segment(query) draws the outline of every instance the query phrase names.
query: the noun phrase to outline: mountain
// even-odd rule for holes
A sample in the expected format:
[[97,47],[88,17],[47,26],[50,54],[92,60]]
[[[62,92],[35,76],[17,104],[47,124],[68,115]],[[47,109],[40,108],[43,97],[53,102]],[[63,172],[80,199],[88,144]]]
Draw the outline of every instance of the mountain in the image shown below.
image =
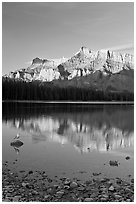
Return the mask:
[[[119,97],[108,97],[108,99],[105,98],[105,92],[112,93],[127,93],[134,94],[134,56],[130,54],[120,53],[114,51],[104,50],[97,51],[93,51],[85,47],[81,47],[79,51],[75,55],[70,58],[52,59],[43,59],[37,58],[33,59],[31,65],[27,68],[20,69],[9,73],[3,76],[3,83],[4,83],[10,80],[23,82],[34,83],[34,82],[39,83],[39,87],[44,86],[46,84],[52,87],[65,88],[65,89],[74,87],[80,89],[89,89],[98,92],[98,91],[103,92],[104,97],[100,97],[104,100],[108,100],[111,98],[110,100],[115,100]],[[56,90],[54,90],[55,96],[51,97],[51,100],[65,100],[69,100],[69,97],[56,97]],[[75,100],[79,100],[82,98],[78,97],[76,98],[72,96],[70,99]],[[127,96],[124,100],[132,100],[133,97]],[[48,99],[43,97],[39,96],[37,99],[41,100]],[[23,94],[20,98],[16,97],[16,99],[23,99]],[[83,100],[90,100],[90,98],[86,99],[86,95]],[[7,96],[5,98],[11,99],[11,97]],[[30,99],[31,97],[27,97],[25,98]],[[31,98],[36,100],[36,97]],[[70,92],[68,95],[71,95],[71,90]],[[96,96],[94,100],[98,99]],[[6,90],[7,84],[4,89]],[[65,94],[62,93],[61,96]],[[41,92],[41,87],[40,91],[37,92]],[[83,94],[79,93],[78,95]]]
[[6,77],[25,80],[28,81],[38,80],[43,81],[52,81],[56,79],[67,79],[69,80],[74,78],[75,77],[79,77],[86,76],[95,72],[100,71],[105,75],[118,73],[123,70],[132,70],[134,67],[134,59],[133,55],[117,53],[112,51],[107,50],[103,50],[95,52],[85,47],[81,47],[79,51],[72,57],[68,59],[66,58],[56,59],[52,60],[36,58],[32,60],[32,64],[28,68],[24,69],[17,70],[6,75],[3,76]]
[[27,68],[20,69],[9,73],[3,76],[6,77],[13,79],[18,79],[23,80],[28,82],[31,81],[39,80],[42,81],[51,81],[55,79],[58,79],[60,74],[59,73],[57,70],[57,66],[62,63],[66,61],[67,59],[64,58],[60,59],[55,59],[51,60],[43,59],[43,60],[37,57],[36,58],[32,60],[32,64]]

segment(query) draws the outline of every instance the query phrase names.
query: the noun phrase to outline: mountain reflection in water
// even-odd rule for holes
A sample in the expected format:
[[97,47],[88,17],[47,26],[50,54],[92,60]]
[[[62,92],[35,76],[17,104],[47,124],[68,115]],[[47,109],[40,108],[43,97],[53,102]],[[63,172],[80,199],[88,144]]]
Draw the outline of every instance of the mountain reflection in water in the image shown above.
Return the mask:
[[43,141],[58,142],[64,144],[70,143],[80,152],[88,152],[93,150],[102,151],[109,151],[121,148],[129,147],[134,145],[134,110],[133,106],[129,105],[69,105],[59,104],[61,105],[33,104],[27,104],[3,103],[3,123],[6,123],[8,126],[17,128],[18,130],[25,131],[31,135],[34,142],[45,142]]

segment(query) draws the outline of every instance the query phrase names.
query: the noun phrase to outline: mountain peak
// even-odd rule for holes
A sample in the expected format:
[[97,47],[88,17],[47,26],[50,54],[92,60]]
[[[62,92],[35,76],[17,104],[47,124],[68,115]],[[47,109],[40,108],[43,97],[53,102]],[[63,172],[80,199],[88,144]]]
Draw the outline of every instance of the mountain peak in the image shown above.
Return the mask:
[[39,64],[43,63],[43,60],[37,57],[32,60],[32,65],[35,64]]
[[89,55],[91,52],[92,51],[88,48],[84,46],[82,46],[79,51],[79,52],[84,54],[85,55]]
[[[134,59],[133,55],[126,54],[122,54],[112,51],[107,50],[93,51],[85,46],[82,46],[78,52],[73,56],[70,58],[51,59],[41,59],[37,57],[32,60],[32,65],[29,67],[25,69],[17,70],[6,75],[4,76],[6,77],[28,81],[40,80],[43,81],[51,81],[61,79],[66,79],[70,80],[76,77],[80,77],[89,75],[94,73],[98,71],[100,71],[105,75],[118,73],[125,69],[125,70],[129,70],[134,68]],[[61,70],[59,69],[61,66]]]

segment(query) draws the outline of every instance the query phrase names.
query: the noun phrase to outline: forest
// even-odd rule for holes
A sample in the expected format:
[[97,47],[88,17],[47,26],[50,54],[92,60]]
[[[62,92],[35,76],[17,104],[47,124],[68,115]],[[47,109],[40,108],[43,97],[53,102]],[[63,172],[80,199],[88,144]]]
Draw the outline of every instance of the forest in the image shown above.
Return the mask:
[[41,82],[37,81],[31,82],[26,82],[19,80],[15,80],[7,78],[3,78],[2,81],[2,100],[35,100],[56,101],[60,100],[73,101],[134,101],[134,93],[127,92],[103,91],[97,90],[97,91],[91,88],[79,87],[74,87],[70,86],[64,87],[59,87],[55,85],[51,82]]

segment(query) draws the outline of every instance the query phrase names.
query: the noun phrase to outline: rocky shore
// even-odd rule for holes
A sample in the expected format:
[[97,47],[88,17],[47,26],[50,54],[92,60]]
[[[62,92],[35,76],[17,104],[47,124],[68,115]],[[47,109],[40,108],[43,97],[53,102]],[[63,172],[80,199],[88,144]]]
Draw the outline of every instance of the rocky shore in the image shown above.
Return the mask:
[[94,177],[87,181],[82,181],[77,178],[72,179],[65,177],[58,178],[58,177],[51,178],[47,175],[45,171],[34,171],[30,170],[30,171],[21,170],[17,172],[11,170],[8,165],[8,161],[3,163],[2,179],[2,202],[32,202],[30,201],[45,202],[134,202],[134,179],[130,178],[129,182],[121,179],[122,178],[99,178],[95,175]]

